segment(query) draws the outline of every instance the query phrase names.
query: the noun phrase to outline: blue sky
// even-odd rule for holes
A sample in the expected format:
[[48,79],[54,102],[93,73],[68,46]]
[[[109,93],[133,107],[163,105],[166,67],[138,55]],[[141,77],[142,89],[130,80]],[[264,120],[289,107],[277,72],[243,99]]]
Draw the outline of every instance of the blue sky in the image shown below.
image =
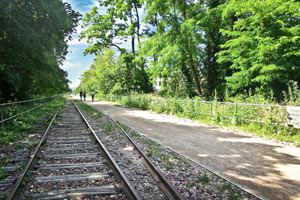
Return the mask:
[[[71,82],[70,87],[74,88],[78,86],[80,82],[80,75],[89,68],[90,65],[92,64],[95,57],[94,55],[90,55],[84,56],[83,51],[89,46],[86,42],[86,40],[78,41],[78,36],[81,30],[81,26],[80,24],[77,28],[77,34],[73,34],[73,39],[70,43],[69,41],[69,46],[68,50],[69,52],[63,65],[63,66],[60,67],[68,72],[68,78]],[[90,11],[92,7],[97,5],[97,1],[95,0],[62,0],[71,4],[73,9],[79,12],[84,16],[85,13]]]

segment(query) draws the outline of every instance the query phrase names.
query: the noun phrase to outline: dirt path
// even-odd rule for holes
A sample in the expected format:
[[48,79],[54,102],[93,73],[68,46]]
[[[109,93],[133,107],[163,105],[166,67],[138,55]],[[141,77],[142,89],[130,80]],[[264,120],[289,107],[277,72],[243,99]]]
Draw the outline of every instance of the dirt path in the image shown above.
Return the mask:
[[147,111],[135,110],[113,105],[107,102],[88,102],[87,103],[94,107],[111,116],[111,117],[168,147],[196,162],[240,185],[253,193],[266,199],[275,200],[300,199],[300,148],[289,147],[269,141],[243,135],[236,134],[213,127],[206,127],[197,123],[175,117],[157,114]]

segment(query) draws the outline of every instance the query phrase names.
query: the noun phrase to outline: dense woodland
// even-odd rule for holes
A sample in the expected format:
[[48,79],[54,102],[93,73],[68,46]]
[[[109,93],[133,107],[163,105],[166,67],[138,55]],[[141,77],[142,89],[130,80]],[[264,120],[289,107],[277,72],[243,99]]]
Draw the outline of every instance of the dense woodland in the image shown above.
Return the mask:
[[11,100],[17,100],[24,99],[36,96],[55,94],[65,92],[69,90],[67,76],[67,72],[59,68],[64,60],[67,53],[67,41],[71,39],[71,34],[74,32],[79,20],[79,14],[73,10],[70,5],[59,0],[0,0],[0,102]]
[[[76,89],[92,90],[102,94],[126,94],[131,92],[148,93],[153,91],[153,83],[157,77],[163,79],[160,95],[190,97],[199,96],[206,99],[212,99],[216,93],[220,100],[226,95],[234,96],[241,95],[259,95],[266,98],[274,98],[280,101],[289,88],[298,88],[300,81],[300,2],[295,0],[164,0],[99,0],[99,6],[107,8],[105,14],[95,7],[83,18],[83,26],[84,30],[81,34],[81,38],[87,38],[90,45],[86,50],[85,54],[96,54],[97,58],[90,68],[82,75],[80,86]],[[123,48],[125,42],[130,42],[131,48]]]

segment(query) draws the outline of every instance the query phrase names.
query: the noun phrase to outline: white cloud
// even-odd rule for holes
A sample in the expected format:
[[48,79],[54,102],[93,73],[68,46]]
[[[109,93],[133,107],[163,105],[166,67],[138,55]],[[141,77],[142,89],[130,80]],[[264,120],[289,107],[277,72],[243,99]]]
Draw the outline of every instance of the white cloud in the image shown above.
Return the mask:
[[71,89],[74,89],[78,87],[80,83],[80,79],[77,79],[77,80],[70,83],[69,86]]
[[82,67],[81,63],[70,63],[72,62],[65,61],[61,67],[63,70],[68,70]]

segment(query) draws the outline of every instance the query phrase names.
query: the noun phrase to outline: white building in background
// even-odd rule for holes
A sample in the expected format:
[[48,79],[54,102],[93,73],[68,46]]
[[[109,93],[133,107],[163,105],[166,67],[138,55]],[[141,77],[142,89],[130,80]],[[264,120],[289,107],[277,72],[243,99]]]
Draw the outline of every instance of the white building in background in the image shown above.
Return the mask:
[[156,78],[154,85],[154,90],[155,92],[159,92],[161,89],[162,82],[162,78]]

